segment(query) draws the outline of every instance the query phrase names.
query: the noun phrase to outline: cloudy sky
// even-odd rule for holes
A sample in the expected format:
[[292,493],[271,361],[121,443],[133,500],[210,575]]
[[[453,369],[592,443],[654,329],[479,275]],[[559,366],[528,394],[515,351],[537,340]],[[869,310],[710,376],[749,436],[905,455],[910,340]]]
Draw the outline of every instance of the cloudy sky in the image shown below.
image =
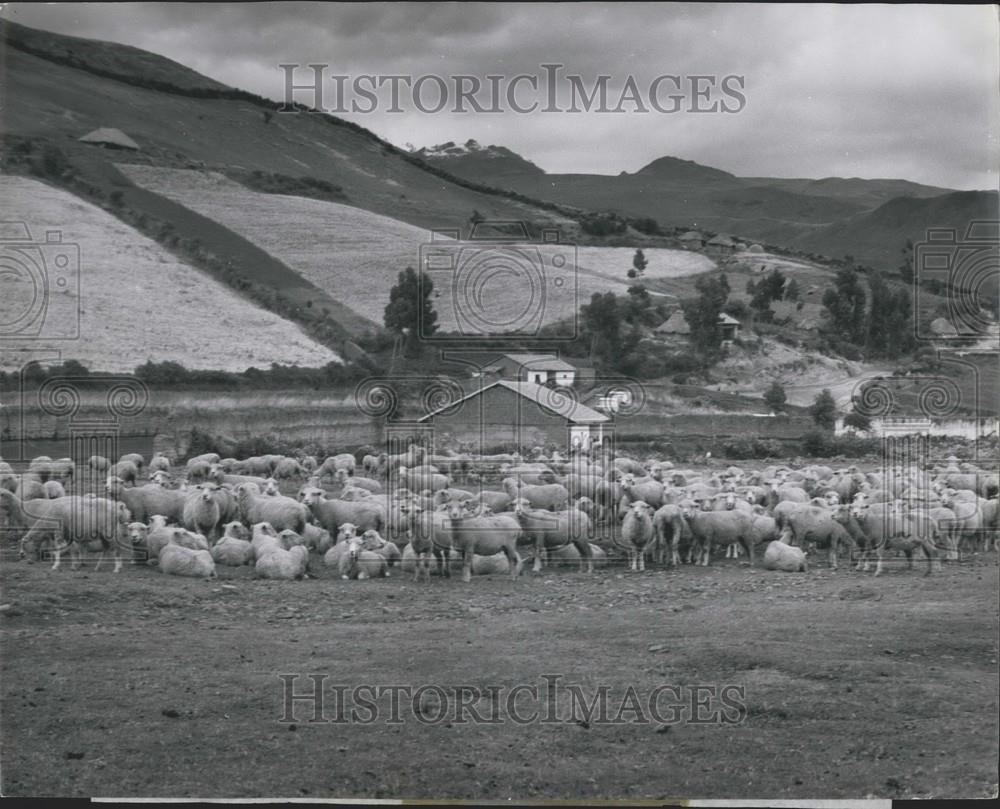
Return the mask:
[[[746,104],[738,114],[635,112],[631,103],[624,113],[426,114],[414,109],[403,92],[403,114],[380,111],[345,115],[397,144],[425,145],[474,138],[482,143],[507,145],[550,172],[616,173],[636,170],[658,156],[673,155],[748,176],[819,177],[831,176],[898,177],[959,189],[997,188],[1000,51],[996,10],[989,6],[688,5],[534,4],[78,4],[8,5],[3,15],[24,24],[69,34],[121,42],[160,53],[225,83],[278,99],[284,90],[281,63],[326,63],[336,75],[478,75],[544,75],[540,64],[559,63],[591,84],[601,75],[610,75],[609,106],[614,106],[629,74],[644,93],[659,74],[744,76]],[[437,93],[427,89],[428,105]]]

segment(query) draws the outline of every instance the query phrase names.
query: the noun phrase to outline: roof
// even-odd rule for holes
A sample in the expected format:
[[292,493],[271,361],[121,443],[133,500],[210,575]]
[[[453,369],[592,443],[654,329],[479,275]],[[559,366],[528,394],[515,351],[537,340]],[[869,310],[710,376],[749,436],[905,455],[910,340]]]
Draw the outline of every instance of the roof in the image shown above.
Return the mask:
[[747,252],[756,253],[763,253],[764,251],[760,244],[754,243],[747,248]]
[[725,313],[720,313],[718,320],[719,324],[726,325],[740,325],[740,321]]
[[536,370],[544,370],[571,371],[576,370],[575,366],[551,354],[511,353],[502,356],[524,367]]
[[733,246],[736,244],[731,237],[721,234],[720,233],[707,242],[709,245],[724,246]]
[[423,422],[443,412],[450,411],[458,404],[478,396],[491,389],[500,386],[512,391],[545,409],[578,424],[605,423],[609,418],[593,409],[576,401],[571,392],[547,387],[524,381],[500,380],[478,389],[458,400],[436,409],[417,420]]
[[115,128],[99,128],[79,138],[80,142],[108,144],[124,148],[135,150],[140,150],[138,144],[122,131]]
[[682,310],[677,310],[663,323],[654,330],[658,333],[690,334],[690,327],[686,319]]
[[933,320],[930,324],[930,329],[932,333],[942,336],[955,336],[958,334],[957,330],[951,322],[946,318],[940,317]]
[[679,237],[680,241],[691,240],[704,240],[704,235],[697,231],[688,231]]

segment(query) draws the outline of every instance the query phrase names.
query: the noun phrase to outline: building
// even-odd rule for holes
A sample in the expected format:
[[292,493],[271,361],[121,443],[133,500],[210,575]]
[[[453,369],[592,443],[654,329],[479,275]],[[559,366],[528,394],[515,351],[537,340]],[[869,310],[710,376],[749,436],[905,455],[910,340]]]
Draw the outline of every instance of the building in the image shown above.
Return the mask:
[[737,243],[730,237],[720,233],[708,241],[705,246],[708,253],[716,255],[730,255],[736,251]]
[[138,151],[140,148],[136,142],[119,129],[113,128],[99,128],[79,138],[80,142],[100,145],[108,148],[134,150]]
[[589,449],[593,443],[603,441],[611,418],[577,401],[571,392],[554,389],[530,382],[500,379],[420,418],[417,422],[433,428],[433,441],[438,448],[458,443],[471,444],[486,452],[495,447],[511,445],[527,447],[551,444],[570,450],[576,447]]
[[577,377],[575,366],[552,354],[511,353],[503,355],[484,369],[484,374],[491,374],[506,380],[529,382],[541,385],[553,385],[561,387],[571,387],[575,384]]
[[691,250],[700,250],[704,248],[706,240],[703,234],[697,231],[688,231],[679,237],[679,241],[682,247]]
[[740,321],[725,313],[720,313],[718,321],[718,326],[721,338],[723,342],[730,342],[739,337]]

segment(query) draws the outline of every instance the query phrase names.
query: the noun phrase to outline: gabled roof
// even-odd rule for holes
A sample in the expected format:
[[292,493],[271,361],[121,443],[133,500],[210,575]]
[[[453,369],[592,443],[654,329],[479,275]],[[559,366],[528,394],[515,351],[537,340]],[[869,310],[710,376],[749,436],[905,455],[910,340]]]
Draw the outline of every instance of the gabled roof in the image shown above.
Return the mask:
[[704,240],[704,235],[697,231],[688,231],[679,237],[680,241],[691,240]]
[[658,333],[677,334],[690,334],[690,327],[682,310],[678,309],[663,323],[654,330]]
[[720,313],[718,320],[719,324],[724,325],[740,325],[740,321],[725,313]]
[[499,380],[491,384],[478,389],[456,401],[435,410],[417,420],[422,422],[444,412],[450,411],[458,404],[478,396],[488,390],[500,386],[512,391],[536,404],[540,407],[577,424],[606,423],[610,418],[576,401],[571,392],[549,388],[529,382],[506,380]]
[[526,368],[537,370],[572,371],[577,369],[573,365],[551,354],[509,353],[502,356]]
[[122,131],[116,128],[99,128],[79,138],[79,142],[107,144],[134,150],[140,150],[138,144]]

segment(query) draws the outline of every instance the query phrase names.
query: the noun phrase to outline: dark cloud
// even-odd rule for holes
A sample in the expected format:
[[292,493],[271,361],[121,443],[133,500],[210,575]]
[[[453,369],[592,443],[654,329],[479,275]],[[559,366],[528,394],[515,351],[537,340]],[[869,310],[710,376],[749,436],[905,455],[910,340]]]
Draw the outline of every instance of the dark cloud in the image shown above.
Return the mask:
[[323,62],[342,74],[537,74],[540,63],[557,62],[590,79],[609,73],[616,87],[631,73],[645,86],[657,74],[738,74],[746,77],[747,108],[737,115],[643,114],[426,115],[422,113],[346,115],[393,141],[418,145],[470,138],[509,146],[550,171],[615,173],[634,170],[660,155],[673,154],[745,175],[901,177],[956,188],[997,187],[998,33],[996,10],[988,6],[910,6],[650,4],[328,4],[324,3],[194,4],[95,4],[9,5],[5,14],[21,22],[59,32],[123,42],[160,53],[221,81],[277,98],[283,89],[279,63]]

